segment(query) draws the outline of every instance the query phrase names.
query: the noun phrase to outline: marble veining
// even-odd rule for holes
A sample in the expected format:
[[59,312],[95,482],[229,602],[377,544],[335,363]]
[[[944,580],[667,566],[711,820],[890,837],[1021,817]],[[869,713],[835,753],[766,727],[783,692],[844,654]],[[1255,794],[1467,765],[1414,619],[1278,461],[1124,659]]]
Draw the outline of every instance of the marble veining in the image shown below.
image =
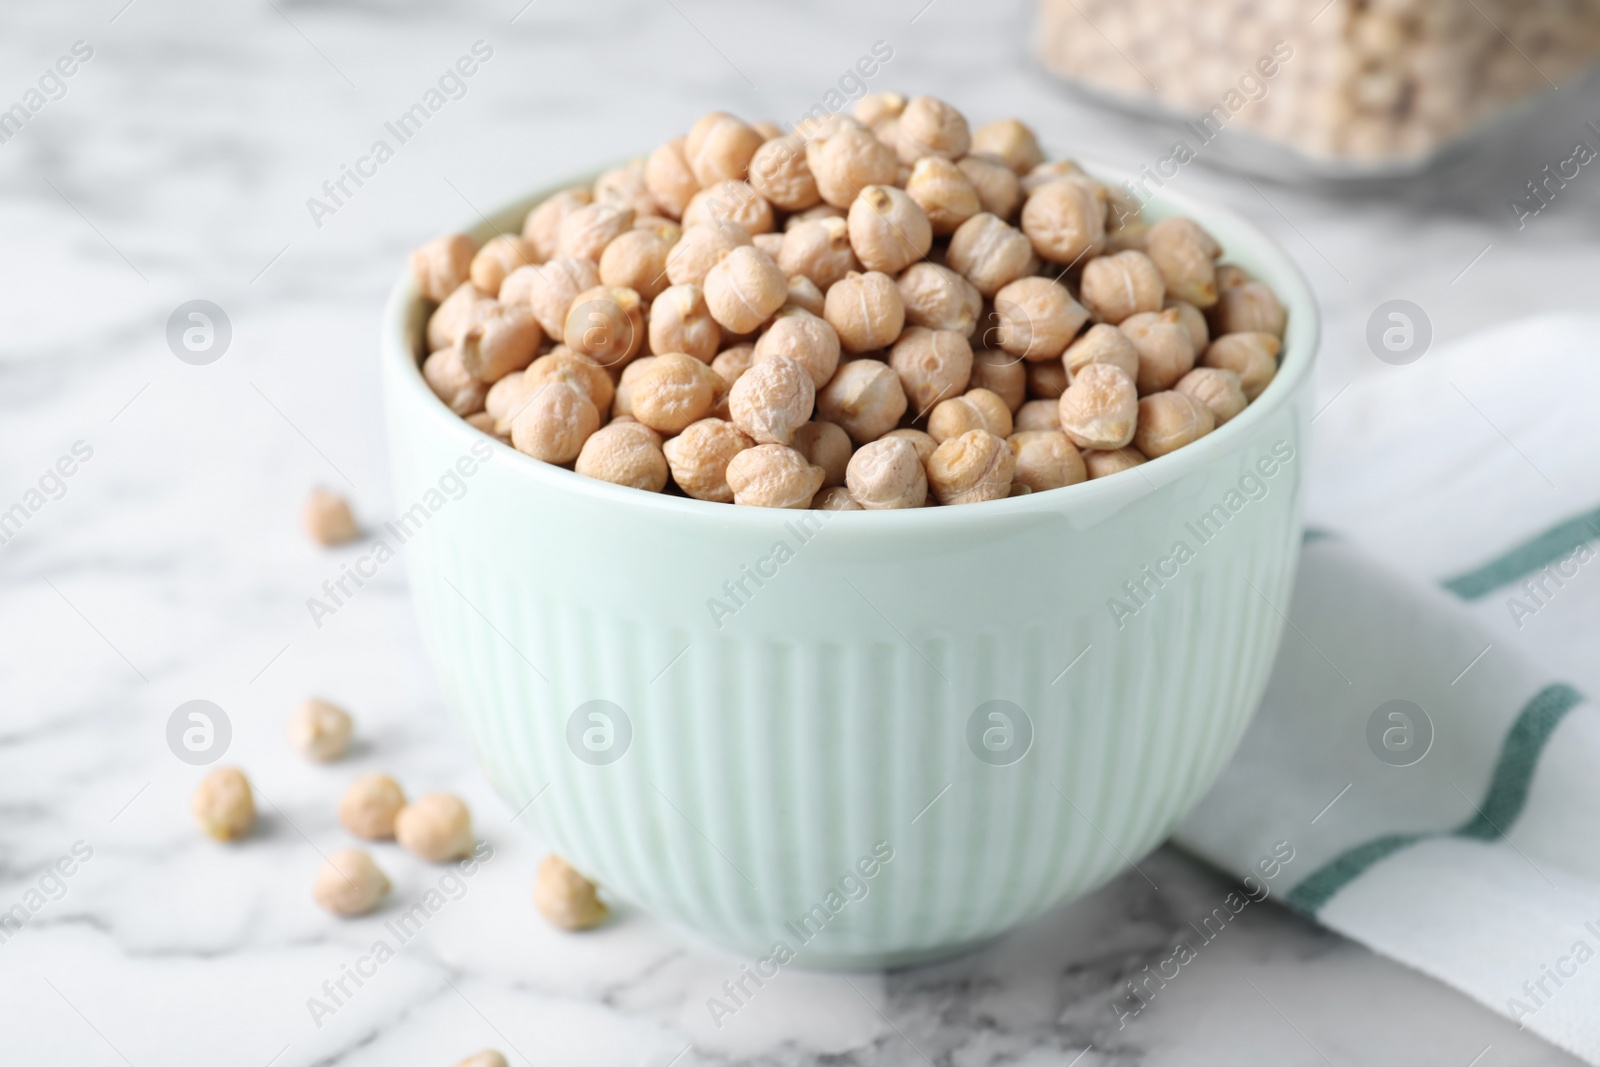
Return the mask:
[[[373,0],[69,0],[0,9],[0,105],[81,39],[95,54],[0,151],[0,510],[21,499],[77,441],[94,453],[0,550],[0,909],[37,899],[29,924],[0,943],[0,1059],[9,1064],[447,1065],[482,1047],[500,1047],[515,1064],[937,1064],[941,1065],[1542,1064],[1573,1062],[1453,992],[1265,903],[1248,908],[1137,1015],[1118,1017],[1128,984],[1229,891],[1224,879],[1167,849],[1094,894],[959,960],[895,973],[840,976],[786,969],[716,1027],[705,1005],[745,963],[627,908],[589,937],[559,935],[537,918],[529,896],[541,845],[489,791],[446,717],[425,664],[401,568],[388,568],[319,629],[303,602],[361,548],[319,553],[298,533],[298,503],[316,481],[350,494],[369,529],[391,516],[376,371],[378,309],[407,248],[531,188],[653,146],[711,107],[784,120],[803,114],[875,40],[895,50],[874,86],[939,92],[976,116],[1023,115],[1059,150],[1134,169],[1168,150],[1159,131],[1089,107],[1048,80],[1026,54],[1027,5],[960,0],[762,4],[476,0],[448,5]],[[1370,309],[1396,296],[1425,307],[1438,343],[1523,312],[1584,306],[1600,263],[1600,180],[1586,174],[1521,231],[1505,203],[1600,110],[1575,86],[1463,166],[1407,184],[1306,191],[1190,166],[1178,180],[1257,219],[1303,263],[1327,311],[1319,404],[1379,366],[1361,341]],[[345,844],[333,803],[355,772],[382,768],[413,790],[452,789],[467,797],[494,855],[429,922],[319,1020],[309,1008],[442,875],[389,845],[376,850],[395,883],[394,904],[367,920],[335,923],[308,900],[320,854]],[[173,707],[197,696],[219,703],[233,722],[230,753],[259,786],[260,830],[238,848],[217,847],[191,828],[186,797],[201,773],[168,752],[163,731]],[[469,87],[319,226],[306,204],[476,40],[496,50]],[[288,709],[313,692],[350,706],[362,738],[348,762],[315,768],[294,758],[281,737]],[[207,367],[178,362],[163,336],[172,309],[195,297],[221,304],[234,327],[230,350]]]

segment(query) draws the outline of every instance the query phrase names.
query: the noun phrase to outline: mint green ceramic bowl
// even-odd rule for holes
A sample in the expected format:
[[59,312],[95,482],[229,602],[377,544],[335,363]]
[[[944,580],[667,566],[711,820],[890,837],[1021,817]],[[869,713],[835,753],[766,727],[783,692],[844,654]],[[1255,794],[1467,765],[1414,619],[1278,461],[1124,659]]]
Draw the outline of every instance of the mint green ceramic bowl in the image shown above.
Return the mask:
[[[777,512],[632,491],[541,463],[479,434],[431,395],[416,364],[426,309],[407,276],[396,284],[385,312],[382,356],[401,538],[429,655],[456,718],[509,809],[612,895],[758,959],[822,967],[880,967],[952,954],[1097,887],[1157,846],[1207,789],[1234,750],[1263,690],[1281,633],[1299,546],[1310,374],[1320,329],[1313,295],[1288,256],[1240,216],[1172,194],[1148,206],[1150,215],[1187,214],[1202,223],[1236,261],[1273,287],[1290,312],[1278,377],[1240,417],[1193,445],[1130,471],[1070,488],[978,505],[873,513]],[[498,212],[493,222],[510,233],[547,190]]]

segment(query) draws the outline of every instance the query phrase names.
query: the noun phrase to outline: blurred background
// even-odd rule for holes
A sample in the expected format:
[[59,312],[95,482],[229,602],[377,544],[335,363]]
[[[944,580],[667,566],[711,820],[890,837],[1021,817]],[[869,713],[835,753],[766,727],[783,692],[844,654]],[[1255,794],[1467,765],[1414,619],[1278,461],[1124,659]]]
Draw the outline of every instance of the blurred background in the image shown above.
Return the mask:
[[[1222,879],[1173,851],[1151,861],[1162,891],[1133,874],[978,955],[934,968],[846,979],[796,973],[721,1031],[708,1025],[702,1003],[740,964],[635,914],[581,943],[541,926],[527,898],[538,847],[480,780],[422,663],[402,573],[388,570],[326,628],[311,627],[302,604],[337,567],[299,536],[297,507],[312,483],[338,488],[370,522],[391,513],[376,368],[378,315],[409,249],[530,191],[648,151],[712,109],[787,126],[847,87],[840,78],[878,43],[893,53],[865,88],[941,95],[978,123],[1014,115],[1036,128],[1049,154],[1159,174],[1169,187],[1228,204],[1274,235],[1311,278],[1325,313],[1317,408],[1360,378],[1398,371],[1367,342],[1374,312],[1395,299],[1415,305],[1435,346],[1529,313],[1588,308],[1600,270],[1600,170],[1577,147],[1600,145],[1600,90],[1584,74],[1600,17],[1593,3],[1190,3],[988,0],[787,3],[347,0],[66,0],[0,10],[0,392],[0,507],[8,506],[79,440],[94,451],[67,489],[0,545],[0,908],[78,839],[95,850],[64,896],[0,949],[0,1058],[19,1063],[445,1064],[492,1044],[517,1063],[1064,1063],[1103,1064],[1342,1063],[1561,1064],[1574,1062],[1460,996],[1273,908],[1252,909],[1196,977],[1125,1029],[1107,1007],[1129,964],[1167,941],[1186,913],[1227,891]],[[467,796],[497,856],[472,894],[334,1019],[313,1027],[304,1000],[362,948],[357,934],[333,928],[304,900],[338,788],[282,751],[283,717],[311,691],[352,705],[369,742],[357,769],[392,768]],[[183,804],[199,772],[171,758],[162,731],[174,706],[201,696],[229,710],[233,750],[267,796],[263,840],[217,871],[215,847],[192,833]],[[225,351],[205,366],[175,359],[165,331],[175,308],[197,298],[221,307],[231,330]],[[480,69],[403,144],[387,128],[476,47]],[[382,138],[395,150],[368,178],[328,192]],[[1279,40],[1292,50],[1275,75],[1240,84]],[[1213,141],[1182,124],[1222,106]],[[1240,983],[1274,987],[1282,1018]]]

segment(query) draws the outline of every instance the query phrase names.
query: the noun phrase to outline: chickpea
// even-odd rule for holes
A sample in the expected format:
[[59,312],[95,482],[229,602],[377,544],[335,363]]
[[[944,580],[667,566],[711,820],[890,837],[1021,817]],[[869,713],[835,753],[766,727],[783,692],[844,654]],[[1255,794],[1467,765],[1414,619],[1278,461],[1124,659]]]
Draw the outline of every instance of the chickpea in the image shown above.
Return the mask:
[[1218,336],[1233,333],[1260,332],[1282,339],[1286,323],[1286,312],[1270,288],[1258,282],[1245,282],[1222,290],[1211,312],[1213,326]]
[[311,698],[298,705],[290,718],[287,731],[290,744],[305,757],[315,762],[327,762],[339,759],[346,751],[353,732],[353,724],[350,715],[341,707],[323,700]]
[[634,213],[631,208],[611,203],[592,203],[574,209],[562,219],[558,233],[556,251],[559,256],[586,259],[597,264],[603,251],[611,241],[632,228]]
[[917,203],[902,190],[885,184],[865,187],[850,208],[847,222],[850,243],[858,259],[870,270],[892,275],[923,257],[932,245],[932,230],[928,217]]
[[509,443],[508,431],[505,435],[495,431],[495,418],[484,411],[467,416],[465,420],[467,424],[485,434],[494,436],[505,443]]
[[1138,407],[1138,425],[1133,442],[1142,454],[1152,459],[1165,455],[1198,439],[1213,430],[1215,425],[1212,413],[1206,405],[1186,394],[1173,391],[1163,391],[1141,397]]
[[711,368],[721,376],[730,389],[740,376],[748,370],[754,359],[754,344],[745,343],[732,346],[721,351],[712,359]]
[[1029,240],[1022,232],[1008,225],[995,215],[982,212],[965,221],[952,235],[946,254],[947,266],[965,276],[986,297],[992,297],[1003,287],[1030,273],[1033,265],[1033,250]]
[[672,285],[694,284],[703,286],[707,274],[717,263],[735,248],[752,244],[749,232],[736,223],[724,221],[710,223],[686,227],[680,240],[672,246],[667,259],[667,275]]
[[540,262],[547,261],[558,254],[560,228],[568,215],[592,202],[592,194],[589,188],[577,187],[558,192],[534,207],[525,218],[521,235],[532,244],[535,255]]
[[773,356],[784,356],[794,361],[807,372],[815,388],[821,388],[831,379],[839,364],[841,346],[838,334],[825,319],[800,309],[781,309],[755,344],[752,361],[753,366]]
[[359,536],[359,530],[348,502],[340,495],[323,487],[315,487],[302,508],[302,524],[308,535],[319,544],[330,547],[350,542]]
[[771,205],[746,182],[729,179],[704,188],[693,196],[683,214],[683,223],[685,227],[720,221],[732,222],[741,226],[751,235],[772,232],[775,228],[775,217]]
[[603,367],[620,369],[642,349],[646,334],[642,302],[638,293],[629,288],[598,286],[576,294],[567,313],[563,331],[564,343],[576,354],[588,356]]
[[961,113],[943,101],[927,96],[919,96],[910,100],[897,118],[896,148],[900,161],[910,166],[926,155],[954,160],[966,155],[971,145],[971,135],[967,121]]
[[707,418],[690,425],[681,434],[666,441],[663,448],[674,482],[691,498],[726,504],[733,501],[734,493],[727,480],[726,471],[729,461],[740,452],[753,447],[755,443],[730,422],[717,418]]
[[1157,313],[1140,313],[1129,317],[1118,327],[1132,342],[1139,355],[1139,368],[1135,381],[1141,395],[1167,390],[1194,366],[1195,356],[1190,336],[1183,327],[1176,310],[1168,310]]
[[229,766],[213,770],[203,779],[191,798],[191,813],[202,830],[209,836],[220,841],[233,841],[248,835],[255,824],[256,814],[250,782],[240,769]]
[[1082,455],[1066,434],[1058,430],[1025,430],[1013,434],[1007,442],[1015,458],[1014,484],[1022,485],[1035,492],[1045,491],[1079,483],[1087,479],[1087,472]]
[[791,230],[804,223],[830,218],[847,219],[847,211],[825,203],[814,207],[788,216],[784,221],[784,232]]
[[601,254],[599,262],[599,275],[602,285],[634,289],[646,301],[653,301],[667,285],[666,272],[667,258],[672,245],[652,230],[632,229],[610,242]]
[[1101,323],[1094,325],[1070,345],[1062,358],[1070,377],[1077,374],[1080,369],[1092,363],[1106,364],[1122,370],[1130,380],[1136,380],[1139,366],[1139,353],[1128,336],[1115,326]]
[[703,188],[728,180],[742,181],[747,175],[752,157],[762,145],[764,140],[761,134],[738,119],[728,115],[720,115],[698,135],[686,140],[685,157],[696,179]]
[[983,429],[972,429],[941,442],[927,462],[926,474],[930,487],[940,503],[947,505],[973,503],[1004,498],[1010,494],[1016,463],[1015,455],[1003,437]]
[[1096,322],[1118,324],[1135,313],[1161,311],[1165,292],[1161,274],[1148,256],[1141,252],[1129,250],[1095,258],[1084,265],[1080,287],[1080,297]]
[[1051,400],[1058,398],[1067,386],[1069,380],[1064,361],[1059,359],[1026,363],[1028,395],[1033,398]]
[[476,242],[466,235],[456,234],[435,238],[412,251],[409,261],[413,278],[417,288],[424,298],[434,301],[442,301],[468,279],[471,265],[477,252]]
[[1009,407],[995,394],[985,389],[970,389],[965,394],[939,402],[929,416],[927,433],[939,444],[973,429],[982,429],[1001,438],[1008,437],[1013,431],[1013,418]]
[[872,359],[856,359],[842,364],[833,378],[816,396],[817,413],[824,420],[841,426],[858,445],[877,439],[895,427],[907,409],[907,399],[897,375],[886,363]]
[[537,263],[536,253],[531,242],[522,237],[501,234],[489,240],[474,256],[470,264],[469,278],[478,289],[491,296],[497,296],[506,277],[517,269]]
[[707,364],[692,356],[682,353],[670,352],[656,356],[630,385],[628,401],[629,414],[645,426],[664,434],[675,434],[709,414],[716,401],[716,393],[722,380]]
[[430,354],[423,363],[422,373],[431,390],[457,415],[467,416],[482,410],[489,385],[468,374],[462,367],[458,348],[449,348]]
[[[489,387],[484,402],[485,410],[481,414],[485,420],[484,431],[498,436],[509,436],[510,420],[532,393],[527,377],[528,371],[521,374],[508,374]],[[480,418],[478,414],[468,420]]]
[[753,246],[768,254],[776,260],[781,251],[784,234],[776,232],[766,233],[752,235],[752,242]]
[[1146,462],[1148,460],[1132,446],[1108,451],[1087,451],[1082,454],[1089,479],[1095,479],[1115,474]]
[[767,254],[751,246],[741,246],[735,248],[714,265],[706,276],[703,288],[706,302],[712,316],[721,327],[735,334],[750,334],[782,306],[788,292],[787,278]]
[[1072,180],[1056,180],[1039,187],[1028,196],[1021,211],[1021,227],[1036,253],[1046,261],[1072,265],[1085,257],[1099,254],[1105,243],[1105,207],[1086,186]]
[[690,200],[701,187],[684,155],[684,138],[678,138],[657,147],[646,159],[643,176],[647,190],[662,212],[675,219],[681,217]]
[[484,383],[494,383],[512,372],[521,370],[529,364],[542,339],[542,330],[530,310],[521,305],[508,305],[496,303],[486,309],[454,343],[458,361],[463,371]]
[[529,264],[512,270],[503,280],[498,291],[500,302],[507,305],[520,306],[533,310],[532,293],[543,269],[540,265]]
[[1059,394],[1053,397],[1030,400],[1023,404],[1013,416],[1013,434],[1031,431],[1061,431],[1059,412]]
[[675,244],[682,236],[682,226],[678,221],[658,215],[635,216],[633,228],[637,230],[646,230],[655,234],[667,243],[669,247]]
[[1018,411],[1027,398],[1026,364],[1019,358],[1002,350],[992,349],[975,350],[969,387],[986,389],[1000,396],[1012,412]]
[[1089,312],[1075,300],[1065,286],[1048,278],[1024,277],[1012,282],[994,294],[994,310],[999,319],[996,342],[1006,351],[1030,361],[1057,360],[1089,318]]
[[584,259],[562,257],[550,261],[539,267],[537,275],[528,282],[527,303],[545,333],[553,338],[563,338],[569,312],[579,295],[592,291],[601,284],[596,264]]
[[1166,287],[1173,296],[1199,308],[1209,308],[1217,302],[1218,290],[1214,260],[1221,254],[1221,248],[1213,238],[1191,219],[1174,217],[1161,220],[1151,225],[1144,239],[1145,249],[1160,273]]
[[1219,294],[1224,291],[1244,284],[1252,280],[1248,271],[1236,264],[1220,263],[1215,266],[1216,283]]
[[1168,298],[1165,309],[1177,310],[1179,323],[1190,337],[1191,343],[1197,356],[1204,351],[1210,342],[1209,326],[1204,314],[1195,306],[1184,301]]
[[825,475],[823,468],[812,464],[796,450],[781,444],[768,442],[740,451],[727,463],[726,480],[733,490],[735,505],[777,508],[806,509],[822,486]]
[[1216,426],[1224,425],[1243,410],[1248,403],[1239,376],[1231,370],[1206,367],[1199,367],[1189,372],[1174,386],[1174,390],[1187,395],[1205,405],[1212,413]]
[[799,275],[809,278],[824,294],[837,282],[853,271],[858,271],[860,266],[850,242],[847,221],[842,218],[832,217],[807,221],[786,230],[777,260],[780,269],[791,277]]
[[469,811],[464,802],[454,795],[436,792],[426,794],[402,808],[395,817],[394,828],[396,840],[404,847],[428,862],[443,863],[463,858],[472,852],[474,844]]
[[1124,447],[1133,439],[1138,415],[1138,396],[1134,380],[1117,367],[1102,363],[1089,363],[1077,371],[1058,401],[1058,416],[1062,431],[1081,449],[1110,450]]
[[806,159],[806,148],[803,140],[793,135],[768,140],[756,151],[749,165],[749,182],[758,193],[779,209],[792,212],[808,209],[822,200]]
[[1041,163],[1019,178],[1025,195],[1031,196],[1035,192],[1046,185],[1063,180],[1071,180],[1087,184],[1092,189],[1096,186],[1103,190],[1104,186],[1088,176],[1075,161],[1063,159]]
[[708,135],[715,126],[726,120],[741,121],[727,112],[717,111],[707,113],[696,120],[684,139],[684,157],[691,159],[698,154]]
[[706,417],[731,421],[731,412],[729,404],[729,399],[731,392],[731,385],[719,373],[717,377],[714,404]]
[[664,489],[669,473],[660,435],[641,422],[614,422],[599,429],[586,440],[575,463],[575,472],[589,477],[650,492],[659,492]]
[[382,773],[370,772],[358,776],[342,795],[338,807],[338,817],[342,826],[356,836],[366,840],[385,840],[394,838],[396,816],[407,802],[400,785],[391,777]]
[[663,289],[650,305],[648,333],[650,351],[655,353],[682,352],[709,364],[717,352],[721,338],[720,328],[710,314],[705,302],[703,290],[698,285],[682,284]]
[[734,425],[758,443],[788,444],[797,428],[811,417],[816,394],[811,374],[798,362],[780,353],[774,353],[762,358],[758,346],[757,353],[750,367],[733,385],[729,394],[729,407]]
[[1209,345],[1200,361],[1203,366],[1233,371],[1239,378],[1244,394],[1249,401],[1255,400],[1275,376],[1280,342],[1276,336],[1262,332],[1227,333],[1219,337]]
[[847,467],[846,482],[850,495],[863,510],[884,510],[922,507],[926,502],[928,490],[927,476],[917,450],[911,442],[899,437],[886,436],[864,445],[851,456]]
[[918,455],[919,461],[925,465],[938,445],[932,436],[925,431],[909,427],[904,427],[892,430],[882,436],[879,440],[892,439],[903,439],[910,443]]
[[912,168],[905,186],[905,194],[923,210],[935,235],[950,235],[964,222],[983,209],[977,191],[962,169],[949,160],[934,156],[919,159]]
[[854,104],[853,117],[863,125],[869,128],[884,120],[898,117],[906,107],[907,99],[904,95],[896,92],[879,92],[866,94]]
[[969,342],[960,332],[945,330],[931,330],[917,325],[905,329],[891,350],[888,362],[899,378],[910,405],[921,416],[943,400],[960,395],[967,387],[972,372],[973,356]]
[[510,1067],[504,1056],[496,1050],[485,1050],[468,1057],[455,1065],[455,1067]]
[[764,120],[751,123],[752,128],[762,135],[763,142],[779,138],[785,135],[780,126],[773,122]]
[[994,215],[1003,220],[1010,219],[1024,199],[1018,175],[998,157],[974,153],[959,160],[956,164],[972,186],[980,202],[980,210]]
[[796,428],[790,445],[813,465],[824,470],[824,489],[844,484],[853,445],[847,433],[840,427],[829,422],[813,420]]
[[644,158],[636,158],[622,165],[603,172],[595,181],[592,188],[592,200],[597,203],[610,203],[631,208],[636,218],[652,215],[659,211],[659,206],[649,192],[644,176],[645,162]]
[[[656,357],[652,355],[638,358],[626,365],[615,382],[611,409],[612,418],[632,418],[631,397],[632,390],[638,379],[654,361]],[[597,410],[601,411],[603,416],[603,410],[597,404]]]
[[799,274],[788,277],[788,294],[785,301],[784,308],[798,308],[819,317],[823,316],[825,309],[825,298],[822,292],[810,278]]
[[905,321],[910,325],[936,330],[951,330],[969,338],[975,330],[978,318],[982,310],[982,298],[975,286],[959,273],[947,267],[924,261],[913,264],[900,274],[896,282],[905,310]]
[[315,877],[312,896],[318,905],[333,914],[343,917],[354,917],[371,912],[391,890],[390,880],[365,850],[347,847],[329,855]]
[[534,903],[545,919],[558,928],[573,931],[591,928],[604,921],[608,913],[607,906],[599,900],[595,884],[580,874],[560,857],[552,854],[544,858],[539,865],[534,892]]
[[494,303],[494,299],[480,290],[469,281],[461,284],[442,301],[428,319],[426,333],[429,353],[450,347],[483,310]]
[[863,188],[872,185],[893,185],[898,169],[896,153],[859,125],[840,125],[835,131],[812,139],[807,145],[807,162],[822,199],[835,207],[848,209]]
[[505,421],[508,431],[510,421],[533,394],[547,384],[559,380],[574,387],[592,403],[598,412],[608,411],[613,404],[616,387],[606,369],[588,357],[579,355],[563,346],[536,360],[521,376],[524,390],[516,405],[506,413]]
[[824,317],[835,330],[845,351],[855,353],[876,351],[889,345],[899,336],[905,321],[905,311],[900,294],[893,280],[881,272],[850,273],[828,290],[825,298]]
[[590,399],[567,381],[550,381],[531,396],[524,407],[511,421],[512,447],[535,458],[554,464],[566,464],[576,459],[588,437],[600,427],[599,412]]
[[971,145],[972,153],[986,153],[999,158],[1017,175],[1025,175],[1045,160],[1034,130],[1016,119],[1001,119],[986,124],[973,131]]
[[839,511],[864,510],[860,504],[852,497],[848,489],[842,486],[836,486],[829,488],[825,488],[814,498],[812,506],[814,510]]

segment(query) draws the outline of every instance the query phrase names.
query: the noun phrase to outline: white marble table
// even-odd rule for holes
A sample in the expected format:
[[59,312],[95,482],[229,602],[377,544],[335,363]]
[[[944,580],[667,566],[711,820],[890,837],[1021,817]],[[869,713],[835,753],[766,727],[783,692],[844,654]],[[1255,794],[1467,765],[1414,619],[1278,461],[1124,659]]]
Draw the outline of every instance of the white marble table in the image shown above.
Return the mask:
[[[1148,863],[1159,892],[1134,873],[974,955],[938,967],[849,978],[788,972],[719,1032],[704,1002],[742,962],[636,913],[584,938],[552,932],[528,898],[541,845],[488,790],[447,719],[421,652],[403,575],[388,570],[319,630],[303,605],[344,558],[312,549],[298,533],[297,505],[313,482],[341,488],[371,523],[390,509],[375,364],[378,308],[407,248],[533,186],[665,139],[714,106],[781,120],[799,116],[877,39],[895,54],[874,84],[940,92],[978,115],[1022,114],[1059,147],[1133,168],[1166,152],[1164,138],[1089,109],[1041,76],[1026,55],[1024,6],[959,0],[766,5],[488,0],[453,5],[345,0],[98,0],[6,6],[0,14],[0,104],[9,105],[80,40],[93,51],[0,153],[0,509],[8,508],[80,440],[93,453],[0,549],[0,910],[21,901],[73,847],[92,854],[0,949],[0,1062],[159,1065],[449,1064],[479,1047],[499,1047],[517,1064],[1071,1064],[1433,1064],[1489,1067],[1573,1062],[1453,992],[1271,907],[1249,912],[1187,978],[1120,1030],[1110,1006],[1122,983],[1227,890],[1219,877],[1168,851]],[[1319,390],[1328,401],[1354,376],[1382,370],[1360,341],[1369,311],[1394,296],[1422,304],[1442,341],[1523,311],[1584,306],[1600,273],[1600,179],[1586,173],[1520,233],[1505,202],[1600,114],[1592,100],[1551,109],[1466,167],[1415,185],[1327,195],[1187,168],[1180,181],[1258,218],[1306,266],[1328,312]],[[366,950],[384,918],[335,923],[307,899],[320,853],[344,844],[332,803],[354,771],[387,768],[413,788],[461,791],[496,853],[468,888],[318,1028],[305,1003]],[[234,728],[228,759],[248,767],[264,803],[260,832],[231,849],[198,837],[185,806],[200,771],[173,758],[163,735],[171,711],[193,697],[221,704]],[[316,225],[306,205],[479,39],[494,54],[427,126]],[[360,719],[361,746],[345,765],[310,767],[283,743],[286,712],[310,692],[347,703]],[[163,335],[170,312],[194,297],[222,305],[234,331],[226,356],[204,367],[175,360]],[[439,875],[391,847],[380,851],[403,902],[423,894]]]

